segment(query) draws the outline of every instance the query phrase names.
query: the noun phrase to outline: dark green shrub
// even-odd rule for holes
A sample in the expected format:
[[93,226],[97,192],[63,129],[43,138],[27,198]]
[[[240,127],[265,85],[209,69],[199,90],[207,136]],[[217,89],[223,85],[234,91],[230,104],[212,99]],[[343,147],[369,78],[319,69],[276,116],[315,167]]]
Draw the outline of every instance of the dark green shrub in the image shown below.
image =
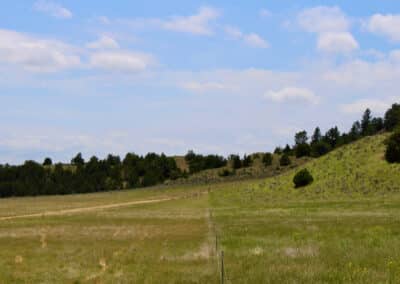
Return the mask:
[[287,166],[291,164],[291,162],[290,158],[288,154],[283,154],[281,157],[280,161],[280,165],[283,166]]
[[272,165],[273,159],[273,155],[270,153],[265,153],[263,157],[262,161],[264,165],[265,166],[267,167]]
[[311,152],[311,148],[309,144],[304,143],[302,144],[298,144],[295,149],[295,154],[297,158],[306,157],[306,156],[310,156]]
[[311,149],[311,153],[313,157],[319,157],[324,155],[331,151],[331,147],[328,143],[321,141],[320,142],[316,142],[316,143],[312,145]]
[[230,155],[229,160],[233,169],[238,169],[242,167],[242,162],[239,155]]
[[230,169],[224,169],[217,174],[221,177],[227,177],[233,175],[234,175],[235,172],[233,171],[228,170]]
[[302,169],[304,170],[299,171],[294,177],[293,181],[295,185],[295,188],[298,188],[306,186],[312,183],[314,180],[312,176],[308,170],[306,169]]
[[388,162],[391,163],[400,163],[400,130],[397,130],[392,134],[386,142],[387,146],[386,147],[385,157]]
[[252,164],[252,157],[250,156],[244,155],[244,157],[242,163],[242,167],[250,167]]
[[51,166],[52,164],[52,160],[50,158],[46,158],[43,163],[44,166]]
[[386,112],[384,120],[384,126],[386,129],[387,130],[392,130],[397,126],[400,124],[400,104],[393,104],[391,108]]

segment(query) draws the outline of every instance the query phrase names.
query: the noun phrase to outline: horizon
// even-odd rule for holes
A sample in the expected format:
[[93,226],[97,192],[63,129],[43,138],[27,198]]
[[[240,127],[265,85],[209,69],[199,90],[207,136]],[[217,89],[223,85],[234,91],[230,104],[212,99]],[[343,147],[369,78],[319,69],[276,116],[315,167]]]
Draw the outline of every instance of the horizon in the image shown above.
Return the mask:
[[400,100],[398,84],[400,77],[400,3],[396,1],[352,3],[344,1],[275,1],[248,1],[245,6],[237,7],[228,1],[192,1],[186,4],[180,1],[135,3],[124,1],[94,4],[75,0],[55,1],[40,0],[21,3],[4,3],[0,15],[0,94],[3,110],[1,114],[0,163],[18,164],[28,160],[42,161],[46,156],[65,163],[81,151],[86,160],[92,156],[104,157],[110,153],[122,156],[130,151],[141,155],[151,152],[182,156],[191,148],[197,153],[227,155],[273,151],[274,147],[292,143],[295,132],[305,130],[310,134],[317,125],[323,132],[336,125],[342,131],[348,131],[354,121],[359,119],[366,108],[370,108],[375,116],[382,116],[385,110]]

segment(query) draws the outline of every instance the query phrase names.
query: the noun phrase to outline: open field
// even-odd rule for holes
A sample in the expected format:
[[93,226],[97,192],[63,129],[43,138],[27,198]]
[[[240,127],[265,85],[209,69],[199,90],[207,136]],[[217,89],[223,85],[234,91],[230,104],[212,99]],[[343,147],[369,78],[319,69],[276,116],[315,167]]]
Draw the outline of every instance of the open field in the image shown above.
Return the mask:
[[[197,195],[177,200],[162,201],[150,204],[141,204],[88,211],[61,214],[56,216],[30,217],[1,221],[0,228],[0,274],[2,283],[81,283],[103,283],[107,282],[126,283],[211,283],[218,279],[213,248],[211,244],[208,209],[208,197],[202,193]],[[58,200],[56,207],[67,207],[70,196]],[[46,198],[40,198],[43,202],[45,210],[56,210],[51,205],[45,202]],[[130,192],[126,192],[125,200],[134,197]],[[11,215],[19,215],[18,209]],[[85,201],[81,200],[79,207]],[[3,200],[2,204],[9,201]]]
[[[68,196],[9,199],[0,200],[0,283],[219,283],[219,258],[217,252],[224,251],[226,283],[399,283],[400,276],[400,166],[389,165],[382,159],[384,135],[364,139],[354,144],[339,149],[320,159],[312,161],[305,165],[314,176],[316,182],[304,189],[294,189],[292,183],[293,171],[268,179],[230,182],[199,186],[190,186]],[[41,216],[45,212],[55,213]]]

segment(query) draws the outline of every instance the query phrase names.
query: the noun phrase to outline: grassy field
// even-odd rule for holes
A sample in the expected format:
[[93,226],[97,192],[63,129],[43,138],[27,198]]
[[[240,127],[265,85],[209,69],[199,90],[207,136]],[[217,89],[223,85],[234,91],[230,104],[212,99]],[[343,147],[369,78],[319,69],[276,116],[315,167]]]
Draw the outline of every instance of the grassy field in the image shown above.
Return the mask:
[[[188,186],[71,196],[10,199],[0,200],[0,283],[220,283],[220,251],[224,251],[225,283],[400,283],[400,166],[388,165],[383,159],[385,135],[368,138],[340,149],[320,159],[304,164],[314,176],[315,182],[305,189],[294,189],[292,179],[297,169],[269,179],[228,182],[199,186]],[[48,212],[58,212],[71,209],[64,214],[18,218],[11,217]],[[143,200],[161,200],[150,204],[127,204]],[[112,208],[100,208],[110,204],[118,205]],[[94,208],[89,211],[80,211],[80,208]]]
[[[125,206],[108,210],[100,210],[56,216],[17,219],[2,221],[0,225],[0,267],[1,283],[181,283],[213,283],[218,277],[209,228],[208,197],[200,192],[192,190],[191,196],[178,190],[172,190],[170,197],[183,199],[164,201],[152,204]],[[35,201],[44,206],[44,211],[67,207],[74,203],[77,207],[97,205],[103,200],[111,203],[114,197],[117,201],[121,197],[125,201],[143,197],[143,191],[81,196],[77,202],[76,197],[50,198],[3,200],[2,204],[10,202],[17,205],[11,215],[18,215],[23,206]],[[165,197],[165,193],[154,191],[151,195],[152,200],[157,193]],[[38,204],[33,210],[38,210]],[[27,213],[23,208],[22,213]]]

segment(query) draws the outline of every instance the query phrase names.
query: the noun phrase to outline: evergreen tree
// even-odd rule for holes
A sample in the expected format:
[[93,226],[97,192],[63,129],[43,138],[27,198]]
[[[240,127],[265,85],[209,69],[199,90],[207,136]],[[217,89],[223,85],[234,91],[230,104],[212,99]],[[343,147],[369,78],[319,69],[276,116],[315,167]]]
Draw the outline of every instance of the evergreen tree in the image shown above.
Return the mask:
[[280,159],[280,166],[287,166],[291,164],[291,162],[290,158],[288,154],[283,154]]
[[384,122],[384,128],[389,131],[393,130],[396,126],[400,125],[400,104],[393,104],[389,110],[385,113]]
[[311,155],[314,157],[319,157],[324,155],[330,152],[331,150],[331,145],[323,141],[321,141],[319,142],[313,143],[311,147]]
[[83,154],[79,153],[71,160],[71,164],[78,166],[83,166],[85,162],[83,158],[82,159],[82,155]]
[[245,167],[250,167],[252,163],[252,157],[249,155],[248,157],[245,153],[242,163],[242,166]]
[[231,154],[229,159],[232,167],[234,169],[238,169],[242,167],[242,162],[239,155],[235,155]]
[[363,136],[365,136],[370,135],[370,131],[371,117],[371,113],[370,109],[366,109],[366,110],[363,115],[361,123],[361,132]]
[[273,155],[270,153],[265,153],[263,156],[262,161],[264,165],[265,166],[267,167],[272,165],[273,159]]
[[349,139],[352,141],[354,141],[360,138],[362,133],[361,126],[360,122],[359,121],[355,121],[357,122],[354,122],[351,128],[349,135]]
[[43,161],[43,166],[51,166],[52,164],[52,160],[49,158],[45,158],[44,163]]
[[386,147],[385,156],[386,160],[390,163],[400,163],[400,130],[397,130],[392,134],[386,142],[387,146]]
[[334,148],[340,144],[340,133],[337,127],[336,126],[328,130],[323,139],[323,140],[327,143],[333,148]]
[[283,150],[283,152],[282,150],[283,154],[291,155],[292,154],[292,150],[290,146],[287,144]]
[[316,127],[312,136],[311,140],[311,144],[314,144],[320,142],[322,140],[322,136],[321,131],[319,127]]
[[295,145],[307,144],[308,140],[307,132],[306,131],[302,131],[295,134]]

